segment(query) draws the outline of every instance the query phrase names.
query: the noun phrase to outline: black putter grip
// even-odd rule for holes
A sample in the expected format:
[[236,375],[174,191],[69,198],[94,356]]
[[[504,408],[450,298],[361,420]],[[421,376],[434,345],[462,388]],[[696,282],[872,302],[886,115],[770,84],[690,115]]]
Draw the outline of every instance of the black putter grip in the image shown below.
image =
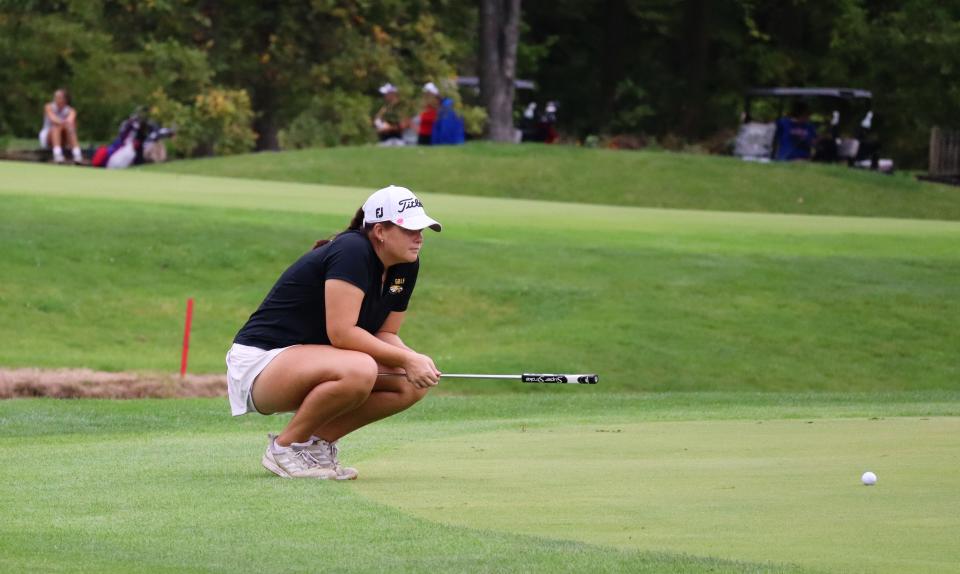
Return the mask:
[[547,383],[570,384],[597,384],[599,379],[598,375],[592,374],[576,374],[572,375],[564,374],[522,374],[521,379],[523,383]]

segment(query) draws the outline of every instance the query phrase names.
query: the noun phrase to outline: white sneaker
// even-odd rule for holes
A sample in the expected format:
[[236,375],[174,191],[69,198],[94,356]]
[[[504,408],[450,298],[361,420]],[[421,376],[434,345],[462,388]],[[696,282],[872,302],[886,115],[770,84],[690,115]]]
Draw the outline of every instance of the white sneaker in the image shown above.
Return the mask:
[[283,478],[338,479],[338,474],[331,464],[321,464],[308,450],[308,443],[294,443],[288,447],[283,447],[275,443],[276,435],[268,435],[270,441],[261,462],[266,469]]
[[65,159],[63,154],[62,151],[58,153],[57,151],[54,151],[53,155],[53,159],[55,163],[59,164],[64,163]]
[[83,158],[81,150],[78,148],[74,148],[72,151],[73,161],[76,163],[81,163],[83,162]]
[[335,470],[337,480],[355,480],[358,476],[358,471],[354,468],[341,466],[339,462],[339,448],[336,441],[331,443],[317,437],[311,437],[310,445],[305,448],[311,455],[323,464],[330,464]]

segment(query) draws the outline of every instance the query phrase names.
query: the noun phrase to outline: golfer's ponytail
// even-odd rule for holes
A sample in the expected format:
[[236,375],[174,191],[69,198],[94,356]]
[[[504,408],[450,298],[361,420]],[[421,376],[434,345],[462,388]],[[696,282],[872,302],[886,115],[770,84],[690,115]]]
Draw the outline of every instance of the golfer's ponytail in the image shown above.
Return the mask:
[[[345,231],[356,231],[364,228],[364,212],[362,206],[354,215]],[[336,235],[326,239],[322,239],[315,242],[313,249],[316,249],[328,243],[336,237]]]
[[347,228],[346,231],[359,230],[364,227],[364,212],[363,207],[360,207],[354,215]]

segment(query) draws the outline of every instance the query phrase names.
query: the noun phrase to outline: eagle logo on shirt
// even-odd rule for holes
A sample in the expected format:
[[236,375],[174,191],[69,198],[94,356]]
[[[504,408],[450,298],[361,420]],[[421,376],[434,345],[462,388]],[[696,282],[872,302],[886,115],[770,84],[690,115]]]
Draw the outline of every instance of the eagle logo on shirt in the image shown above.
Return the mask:
[[403,290],[403,285],[405,282],[405,278],[394,278],[394,284],[390,286],[389,291],[392,294],[400,294]]

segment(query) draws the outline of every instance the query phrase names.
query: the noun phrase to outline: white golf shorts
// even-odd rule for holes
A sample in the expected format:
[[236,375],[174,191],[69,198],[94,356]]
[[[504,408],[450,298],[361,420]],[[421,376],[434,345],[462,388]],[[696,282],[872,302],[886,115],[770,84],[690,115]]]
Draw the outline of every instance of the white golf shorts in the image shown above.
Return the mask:
[[233,417],[253,412],[258,413],[252,398],[252,387],[258,376],[271,361],[282,352],[291,347],[285,347],[268,350],[233,343],[226,356],[228,387],[228,395]]

